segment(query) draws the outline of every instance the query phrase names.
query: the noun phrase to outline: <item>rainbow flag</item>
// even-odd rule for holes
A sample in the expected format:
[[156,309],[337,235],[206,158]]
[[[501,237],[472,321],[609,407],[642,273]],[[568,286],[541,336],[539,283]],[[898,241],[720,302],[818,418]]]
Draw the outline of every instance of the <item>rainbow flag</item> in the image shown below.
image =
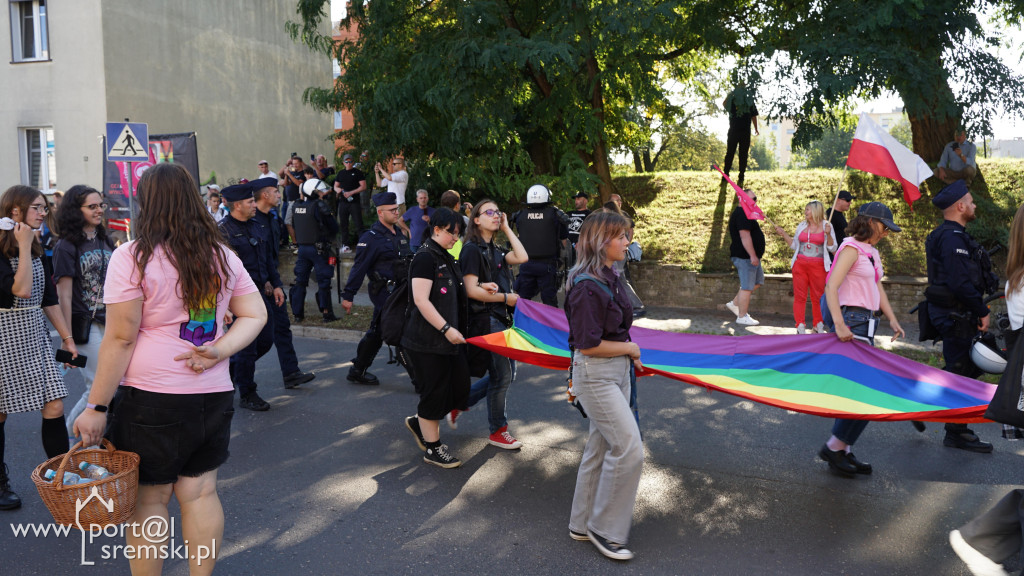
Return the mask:
[[[826,417],[890,421],[911,420],[967,423],[988,422],[982,417],[997,387],[983,382],[949,373],[855,341],[843,344],[833,334],[742,336],[687,334],[634,327],[629,332],[642,351],[643,376],[656,374],[788,410]],[[568,323],[562,310],[527,300],[518,301],[512,329],[468,339],[469,343],[529,364],[554,369],[565,369],[569,366]]]

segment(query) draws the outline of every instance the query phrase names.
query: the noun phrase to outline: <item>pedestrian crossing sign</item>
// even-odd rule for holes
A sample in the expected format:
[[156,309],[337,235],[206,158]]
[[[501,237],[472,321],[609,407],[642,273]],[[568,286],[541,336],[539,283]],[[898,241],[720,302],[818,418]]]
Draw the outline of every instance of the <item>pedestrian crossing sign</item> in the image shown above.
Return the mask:
[[106,123],[107,160],[124,162],[145,161],[149,159],[148,140],[148,125],[144,123],[114,122]]

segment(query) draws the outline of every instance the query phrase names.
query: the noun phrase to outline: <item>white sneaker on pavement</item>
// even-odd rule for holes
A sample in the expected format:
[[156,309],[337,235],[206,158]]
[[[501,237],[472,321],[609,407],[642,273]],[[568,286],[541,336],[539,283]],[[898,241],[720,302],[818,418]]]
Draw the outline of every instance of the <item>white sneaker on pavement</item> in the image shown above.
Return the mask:
[[797,334],[805,334],[808,332],[804,323],[801,323],[796,326],[796,330]]
[[735,305],[733,301],[730,301],[725,304],[726,308],[736,315],[737,319],[739,316],[739,309],[737,305]]
[[743,325],[754,326],[759,325],[759,322],[751,317],[749,313],[745,315],[737,318],[736,323]]
[[824,322],[820,322],[814,328],[815,332],[823,334],[827,332],[827,331],[823,323]]

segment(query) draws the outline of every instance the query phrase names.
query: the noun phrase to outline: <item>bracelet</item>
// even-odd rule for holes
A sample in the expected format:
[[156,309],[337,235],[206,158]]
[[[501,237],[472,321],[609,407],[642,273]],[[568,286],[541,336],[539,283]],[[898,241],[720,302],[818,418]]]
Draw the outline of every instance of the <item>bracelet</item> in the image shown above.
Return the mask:
[[62,338],[62,342],[67,340],[73,338],[73,335],[69,335],[69,336]]
[[447,321],[439,330],[442,335],[446,333],[446,331],[450,329],[451,327],[450,325]]
[[503,293],[503,302],[507,307],[507,293]]

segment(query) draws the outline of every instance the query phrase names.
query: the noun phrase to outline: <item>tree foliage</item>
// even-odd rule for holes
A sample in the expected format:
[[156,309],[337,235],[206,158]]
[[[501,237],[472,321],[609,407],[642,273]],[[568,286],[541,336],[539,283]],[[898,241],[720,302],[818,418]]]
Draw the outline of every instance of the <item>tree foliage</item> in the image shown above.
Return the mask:
[[693,122],[678,122],[663,132],[660,160],[657,165],[657,169],[663,171],[694,170],[708,170],[711,160],[717,160],[725,156],[725,143],[699,123]]
[[749,47],[747,63],[758,72],[770,69],[765,64],[780,51],[786,55],[768,81],[790,80],[797,88],[776,106],[775,113],[800,120],[795,140],[797,146],[809,143],[821,134],[820,119],[828,119],[837,107],[848,103],[851,97],[874,98],[889,90],[897,92],[904,102],[913,133],[913,149],[927,161],[936,162],[945,143],[951,139],[954,127],[964,122],[975,133],[990,133],[990,122],[999,109],[1018,113],[1024,111],[1024,80],[998,61],[992,52],[998,40],[984,35],[978,16],[991,7],[1016,6],[1020,2],[1001,0],[872,0],[853,2],[751,0],[746,25],[758,31],[759,41]]
[[774,134],[768,131],[754,137],[749,151],[748,170],[776,170],[779,166],[775,152],[777,144]]
[[299,21],[289,27],[294,37],[337,58],[345,73],[331,89],[311,88],[306,91],[306,101],[323,110],[351,109],[356,125],[342,134],[351,143],[379,154],[398,153],[426,165],[435,178],[452,186],[474,184],[491,194],[508,198],[521,196],[527,186],[539,180],[552,186],[557,195],[567,196],[577,190],[599,190],[603,198],[612,192],[607,153],[618,138],[626,141],[639,124],[628,110],[647,109],[667,101],[658,74],[685,74],[684,66],[673,69],[676,59],[699,58],[735,42],[735,32],[715,25],[718,7],[704,2],[671,0],[656,3],[576,0],[567,2],[475,0],[471,2],[452,0],[380,0],[352,4],[343,26],[358,27],[359,37],[332,45],[319,30],[327,0],[298,0]]

